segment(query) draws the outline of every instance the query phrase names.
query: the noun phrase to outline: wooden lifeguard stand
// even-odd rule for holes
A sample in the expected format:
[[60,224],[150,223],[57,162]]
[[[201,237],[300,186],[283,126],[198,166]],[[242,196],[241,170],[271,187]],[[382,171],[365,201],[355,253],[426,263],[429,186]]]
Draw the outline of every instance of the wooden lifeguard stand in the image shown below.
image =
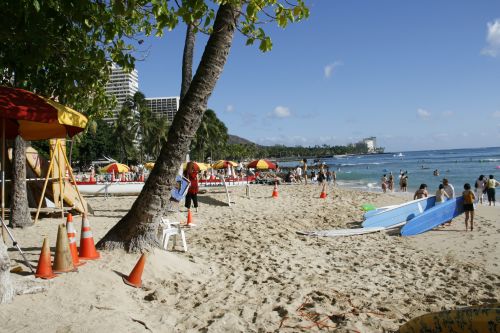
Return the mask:
[[[73,186],[76,191],[78,200],[79,200],[84,212],[87,213],[87,205],[80,193],[70,164],[66,155],[66,139],[50,139],[50,161],[37,210],[34,222],[37,222],[47,187],[49,179],[58,181],[52,183],[52,187],[54,202],[55,206],[61,208],[61,216],[64,217],[65,186]],[[70,179],[66,182],[66,173],[68,173]]]

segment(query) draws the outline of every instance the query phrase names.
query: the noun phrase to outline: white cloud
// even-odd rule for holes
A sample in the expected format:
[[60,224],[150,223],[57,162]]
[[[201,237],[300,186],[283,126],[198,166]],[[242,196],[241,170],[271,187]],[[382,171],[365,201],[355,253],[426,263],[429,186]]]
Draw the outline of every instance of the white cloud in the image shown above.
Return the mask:
[[492,117],[495,118],[500,118],[500,111],[495,111],[494,113],[493,111]]
[[423,109],[419,109],[418,108],[417,113],[418,118],[425,120],[429,119],[431,115],[432,114],[428,111]]
[[494,57],[498,56],[500,53],[500,19],[497,19],[493,22],[488,22],[487,24],[488,28],[486,40],[487,44],[486,47],[481,50],[481,54]]
[[343,65],[343,63],[339,61],[335,61],[334,63],[329,64],[324,67],[324,74],[325,78],[329,78],[333,75],[335,68],[336,68]]
[[226,109],[226,113],[227,112],[231,113],[235,111],[234,106],[232,105],[227,105]]
[[279,118],[286,118],[292,115],[289,108],[284,106],[277,106],[274,110],[272,114],[272,116]]

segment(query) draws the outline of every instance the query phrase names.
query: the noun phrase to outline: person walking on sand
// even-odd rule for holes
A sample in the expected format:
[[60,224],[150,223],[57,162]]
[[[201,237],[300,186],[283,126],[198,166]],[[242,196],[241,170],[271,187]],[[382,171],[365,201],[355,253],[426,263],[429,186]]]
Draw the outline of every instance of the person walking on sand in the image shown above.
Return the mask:
[[419,188],[415,193],[413,198],[414,200],[423,198],[428,197],[427,185],[425,184],[421,184]]
[[473,231],[474,208],[474,206],[475,196],[473,191],[471,191],[471,187],[469,183],[465,183],[467,184],[464,184],[464,190],[462,194],[463,196],[463,206],[465,214],[465,229],[467,232],[468,228],[468,221],[470,217],[471,226],[470,230]]
[[488,180],[487,183],[487,194],[489,205],[490,206],[491,206],[493,202],[493,206],[495,206],[496,199],[495,198],[495,187],[499,186],[500,184],[495,178],[494,180],[494,175],[490,175]]
[[299,166],[301,165],[297,166],[296,171],[296,177],[299,182],[302,183],[302,168]]
[[484,204],[483,203],[484,192],[486,191],[486,185],[487,181],[485,176],[484,175],[480,175],[478,179],[477,179],[475,183],[476,195],[476,201],[480,203],[480,204]]

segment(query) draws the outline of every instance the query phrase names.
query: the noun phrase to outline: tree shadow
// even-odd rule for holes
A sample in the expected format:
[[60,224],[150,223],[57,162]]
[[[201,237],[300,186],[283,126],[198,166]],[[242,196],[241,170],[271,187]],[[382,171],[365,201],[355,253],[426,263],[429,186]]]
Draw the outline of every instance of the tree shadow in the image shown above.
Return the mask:
[[201,203],[209,205],[220,206],[228,206],[227,202],[222,201],[215,199],[211,197],[205,196],[200,196],[202,197],[198,197],[198,201]]

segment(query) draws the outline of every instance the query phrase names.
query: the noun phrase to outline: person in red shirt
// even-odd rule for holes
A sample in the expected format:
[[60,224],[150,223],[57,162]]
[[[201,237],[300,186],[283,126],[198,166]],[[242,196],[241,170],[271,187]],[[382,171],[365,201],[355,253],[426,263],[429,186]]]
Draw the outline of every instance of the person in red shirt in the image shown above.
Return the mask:
[[185,207],[189,210],[191,207],[191,201],[193,201],[193,204],[196,211],[198,211],[198,200],[197,195],[199,190],[198,177],[198,173],[195,168],[195,164],[189,161],[184,172],[184,176],[190,181],[190,185],[187,193],[185,199]]

